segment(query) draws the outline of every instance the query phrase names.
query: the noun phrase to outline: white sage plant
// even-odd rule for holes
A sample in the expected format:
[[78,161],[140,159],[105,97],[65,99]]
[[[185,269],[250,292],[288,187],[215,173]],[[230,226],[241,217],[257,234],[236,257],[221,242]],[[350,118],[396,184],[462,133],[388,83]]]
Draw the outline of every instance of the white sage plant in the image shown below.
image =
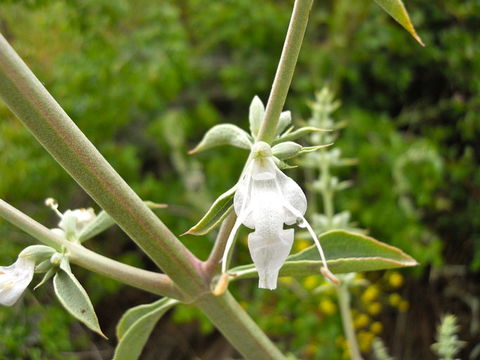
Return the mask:
[[[22,253],[13,265],[0,268],[0,300],[3,305],[14,305],[32,280],[34,272],[46,273],[37,287],[53,277],[54,292],[65,309],[90,329],[104,336],[87,292],[73,275],[72,263],[126,284],[163,297],[151,304],[141,305],[128,310],[120,320],[117,329],[118,344],[113,359],[138,360],[149,336],[161,316],[170,308],[180,302],[200,309],[246,359],[286,360],[280,351],[226,290],[230,274],[235,281],[258,275],[260,288],[275,289],[281,266],[295,276],[318,274],[320,266],[323,274],[332,281],[337,282],[332,272],[340,273],[416,265],[412,258],[398,250],[370,238],[362,238],[353,233],[330,232],[318,238],[304,216],[307,204],[301,187],[280,171],[291,166],[286,161],[302,154],[317,150],[329,144],[307,147],[293,141],[305,135],[324,130],[308,126],[295,130],[290,126],[291,114],[287,111],[282,112],[295,69],[313,0],[295,0],[281,56],[266,108],[256,96],[250,107],[250,134],[235,125],[223,124],[213,127],[193,152],[227,144],[249,150],[250,154],[237,184],[218,198],[200,221],[186,233],[193,235],[205,235],[222,224],[209,258],[205,261],[198,259],[150,209],[157,205],[144,202],[111,166],[48,92],[2,35],[0,35],[0,97],[39,142],[102,209],[96,216],[92,210],[68,210],[61,214],[54,199],[46,202],[61,217],[57,228],[48,229],[0,198],[0,216],[47,246],[35,245]],[[157,271],[149,271],[124,264],[90,250],[83,243],[114,224],[118,224],[157,267]],[[228,269],[228,257],[238,229],[242,224],[254,230],[249,236],[249,246],[254,264],[242,268]],[[316,246],[289,256],[294,236],[294,225],[306,227]],[[408,20],[407,30],[416,35],[401,0],[376,0],[386,11],[403,24],[399,19]],[[223,259],[220,281],[212,292],[211,285],[218,274],[218,262]],[[238,217],[231,225],[227,218],[234,210]],[[326,250],[324,255],[320,240]]]

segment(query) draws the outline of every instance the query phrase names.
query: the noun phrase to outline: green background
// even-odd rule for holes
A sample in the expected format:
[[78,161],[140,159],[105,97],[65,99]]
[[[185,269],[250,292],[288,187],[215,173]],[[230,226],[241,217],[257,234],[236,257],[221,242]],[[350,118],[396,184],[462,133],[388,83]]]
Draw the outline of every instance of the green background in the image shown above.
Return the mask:
[[[354,186],[337,197],[337,208],[350,211],[354,220],[374,237],[403,249],[421,263],[420,267],[402,273],[406,282],[399,291],[410,306],[407,312],[385,309],[378,317],[385,328],[381,336],[397,359],[434,359],[430,348],[440,316],[448,312],[458,315],[461,327],[460,337],[469,343],[460,357],[467,359],[479,337],[480,325],[472,326],[471,301],[479,295],[480,243],[478,228],[480,216],[480,173],[478,169],[480,124],[480,60],[478,53],[480,26],[480,1],[449,0],[405,2],[418,32],[427,46],[423,48],[372,1],[327,0],[315,2],[287,105],[297,126],[310,116],[307,103],[322,86],[329,86],[343,104],[333,117],[346,125],[335,144],[345,156],[358,159],[358,166],[338,171],[339,178],[353,180]],[[5,0],[0,3],[0,31],[99,150],[142,198],[170,205],[157,214],[178,235],[192,226],[216,197],[234,184],[247,155],[242,149],[222,148],[190,157],[186,155],[210,126],[226,121],[248,129],[248,105],[255,94],[266,102],[280,52],[293,1],[203,0],[155,1],[147,0],[21,1]],[[9,359],[108,359],[115,344],[114,325],[127,308],[155,298],[76,268],[77,275],[90,293],[109,343],[95,336],[70,319],[54,298],[50,284],[26,295],[23,302],[11,309],[0,309],[0,352]],[[54,196],[62,209],[95,206],[90,199],[48,155],[4,105],[0,103],[0,197],[51,228],[56,226],[57,218],[42,205],[45,198]],[[233,286],[239,301],[281,347],[305,359],[341,359],[343,354],[331,341],[342,333],[337,314],[326,315],[317,309],[322,297],[284,289],[272,294],[256,289],[254,280]],[[233,352],[198,312],[182,306],[159,325],[144,354],[145,359],[213,359]],[[154,268],[119,229],[112,229],[88,243],[88,247],[130,264]],[[0,222],[1,264],[11,264],[19,250],[33,240],[4,222]],[[208,255],[213,236],[181,238],[202,260]],[[234,260],[238,265],[250,262],[245,241],[238,245]],[[381,281],[383,273],[366,275],[372,282]],[[289,171],[288,175],[301,180],[301,171]]]

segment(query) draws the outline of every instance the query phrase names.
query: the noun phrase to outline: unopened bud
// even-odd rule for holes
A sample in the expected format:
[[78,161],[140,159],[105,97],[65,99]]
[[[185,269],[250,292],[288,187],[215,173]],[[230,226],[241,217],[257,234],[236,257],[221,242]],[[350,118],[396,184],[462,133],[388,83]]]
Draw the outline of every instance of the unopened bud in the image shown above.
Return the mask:
[[227,273],[222,273],[212,293],[214,294],[212,295],[218,296],[222,295],[227,290],[229,282],[229,274]]

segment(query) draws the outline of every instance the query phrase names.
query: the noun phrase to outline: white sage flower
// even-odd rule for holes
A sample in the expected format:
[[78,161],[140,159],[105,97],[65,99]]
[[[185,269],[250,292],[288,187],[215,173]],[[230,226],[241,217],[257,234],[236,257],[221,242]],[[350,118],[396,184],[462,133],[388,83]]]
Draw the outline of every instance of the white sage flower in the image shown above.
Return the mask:
[[228,239],[222,261],[222,273],[226,273],[228,255],[236,234],[241,224],[255,230],[248,237],[248,246],[259,277],[259,288],[276,289],[279,271],[289,254],[294,240],[294,228],[284,229],[284,225],[295,225],[307,228],[318,249],[323,263],[322,274],[332,281],[337,282],[336,278],[329,272],[323,251],[316,235],[304,216],[307,206],[306,197],[299,185],[281,171],[275,163],[270,146],[264,142],[256,142],[252,149],[252,157],[246,167],[244,174],[238,184],[234,199],[234,207],[237,219]]
[[93,208],[84,209],[84,208],[72,210],[69,209],[62,214],[58,209],[58,204],[56,200],[52,198],[45,199],[45,204],[53,210],[60,217],[60,221],[58,224],[59,228],[51,229],[54,233],[58,235],[66,238],[70,240],[75,240],[77,236],[85,226],[95,220],[96,216]]
[[6,306],[10,306],[17,302],[17,301],[30,283],[34,275],[35,261],[24,256],[20,255],[15,263],[7,267],[0,266],[0,305]]

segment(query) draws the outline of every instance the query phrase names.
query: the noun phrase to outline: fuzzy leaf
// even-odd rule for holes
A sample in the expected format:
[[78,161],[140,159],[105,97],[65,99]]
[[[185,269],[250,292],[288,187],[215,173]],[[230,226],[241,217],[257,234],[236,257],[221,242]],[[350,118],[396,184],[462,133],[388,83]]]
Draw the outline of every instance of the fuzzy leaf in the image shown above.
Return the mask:
[[289,111],[285,111],[281,112],[277,126],[277,134],[279,135],[281,133],[291,124],[292,120],[291,112]]
[[107,212],[101,211],[94,220],[84,227],[80,232],[78,236],[78,241],[83,242],[93,237],[106,230],[115,224],[114,220],[111,217]]
[[141,305],[128,310],[122,317],[117,327],[117,335],[119,342],[115,352],[113,360],[135,360],[139,358],[144,347],[150,335],[159,319],[173,306],[179,302],[176,300],[167,298],[163,298],[151,304]]
[[[108,213],[103,210],[96,216],[96,218],[83,228],[80,232],[78,236],[78,241],[83,242],[92,238],[97,235],[106,230],[115,224],[114,220],[111,217]],[[167,205],[163,204],[156,203],[151,201],[144,201],[144,204],[153,210],[167,207]]]
[[207,234],[208,233],[217,227],[230,212],[233,208],[233,199],[236,189],[236,185],[230,189],[226,192],[219,196],[211,206],[207,212],[202,218],[199,222],[182,235],[194,235],[198,236]]
[[403,0],[374,0],[377,4],[410,33],[413,38],[423,46],[425,45],[417,33],[412,23],[408,13],[402,1]]
[[221,124],[215,126],[208,130],[199,144],[192,150],[188,153],[191,154],[197,153],[217,146],[226,145],[230,145],[241,148],[246,149],[250,149],[252,144],[249,134],[237,126],[232,124]]
[[292,141],[300,138],[314,132],[327,132],[332,130],[327,130],[314,127],[306,126],[308,127],[303,127],[298,129],[294,131],[289,132],[278,138],[273,141],[273,145],[288,141]]
[[[414,266],[418,264],[414,259],[397,248],[379,241],[367,236],[341,230],[334,230],[325,233],[319,236],[319,240],[322,245],[330,270],[334,273],[344,273],[369,271]],[[316,247],[312,246],[298,253],[290,255],[280,271],[280,276],[294,276],[301,277],[320,273],[321,261]],[[253,264],[233,268],[228,272],[238,274],[234,279],[256,277],[257,273]]]
[[65,309],[73,316],[83,323],[89,328],[106,338],[100,328],[100,326],[92,304],[86,291],[78,281],[70,270],[68,263],[65,266],[65,260],[63,260],[59,270],[55,275],[53,280],[54,288],[57,297]]
[[252,101],[249,108],[249,121],[251,134],[255,137],[257,136],[264,116],[265,110],[264,105],[258,96],[255,96]]

